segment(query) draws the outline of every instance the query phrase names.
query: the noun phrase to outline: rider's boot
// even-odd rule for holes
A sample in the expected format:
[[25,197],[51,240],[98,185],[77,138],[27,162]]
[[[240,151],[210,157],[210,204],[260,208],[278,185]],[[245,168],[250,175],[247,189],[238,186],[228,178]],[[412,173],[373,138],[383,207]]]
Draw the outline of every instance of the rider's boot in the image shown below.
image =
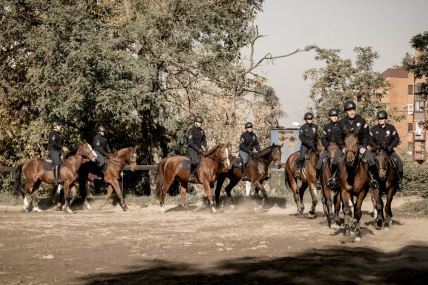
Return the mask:
[[321,169],[317,169],[316,172],[316,188],[317,190],[321,190],[321,184],[320,180],[321,176]]
[[246,170],[246,166],[243,162],[242,165],[242,181],[248,181],[250,180],[248,176],[247,175]]
[[376,179],[375,180],[376,167],[374,164],[373,166],[369,166],[368,172],[370,180],[369,184],[371,188],[379,188],[379,185]]
[[195,176],[196,165],[193,165],[192,163],[190,171],[191,175],[190,174],[189,182],[192,182],[196,181],[196,174]]
[[57,192],[60,192],[62,188],[62,185],[60,177],[60,167],[59,165],[55,165],[54,168],[54,185],[57,190]]

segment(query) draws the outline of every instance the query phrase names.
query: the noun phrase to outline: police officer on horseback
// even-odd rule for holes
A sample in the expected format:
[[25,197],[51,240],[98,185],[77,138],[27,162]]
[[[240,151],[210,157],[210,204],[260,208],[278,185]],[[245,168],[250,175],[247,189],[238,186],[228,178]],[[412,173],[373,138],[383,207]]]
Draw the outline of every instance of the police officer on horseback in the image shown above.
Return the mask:
[[253,126],[251,122],[247,122],[246,124],[245,122],[245,127],[246,131],[242,133],[240,138],[239,153],[242,163],[242,178],[240,178],[244,181],[249,181],[249,178],[247,176],[246,170],[246,166],[248,163],[250,159],[250,155],[260,151],[260,147],[257,136],[253,131]]
[[[321,188],[320,180],[323,162],[327,158],[328,154],[327,149],[330,144],[335,144],[337,145],[334,157],[339,158],[341,154],[340,146],[343,146],[343,138],[340,136],[338,136],[338,131],[336,130],[338,127],[338,120],[339,110],[336,108],[331,108],[328,113],[329,119],[330,117],[330,122],[324,126],[321,136],[321,142],[324,149],[321,153],[317,164],[316,179],[316,185],[317,189]],[[333,167],[332,171],[335,172],[339,161],[338,159],[333,159],[332,164]]]
[[188,181],[195,181],[195,171],[197,167],[200,162],[200,155],[207,151],[207,142],[205,132],[202,128],[203,120],[200,116],[195,116],[194,121],[194,125],[188,129],[187,134],[187,143],[188,141],[187,153],[191,161],[191,170],[190,168],[191,175]]
[[57,122],[53,122],[52,126],[52,130],[48,137],[48,143],[47,147],[49,155],[54,165],[54,182],[55,188],[62,189],[62,183],[61,179],[60,172],[62,161],[62,153],[68,151],[68,149],[62,145],[63,143],[62,129],[62,125]]
[[[352,101],[346,101],[344,104],[344,111],[347,115],[339,121],[338,124],[339,128],[337,129],[338,133],[338,137],[341,137],[343,142],[341,147],[345,152],[344,145],[344,140],[347,132],[351,132],[355,134],[358,140],[359,148],[359,152],[363,159],[363,161],[367,163],[368,167],[368,172],[370,179],[369,185],[373,188],[378,188],[378,183],[375,178],[376,172],[376,167],[373,153],[366,149],[370,141],[369,127],[365,119],[356,113],[356,104]],[[336,177],[332,177],[333,179]]]
[[97,156],[96,161],[97,159],[98,164],[101,168],[105,165],[106,161],[106,159],[111,152],[111,150],[106,138],[105,137],[106,130],[104,126],[98,126],[98,131],[96,135],[93,140],[93,150],[96,152]]
[[403,163],[399,156],[395,153],[394,149],[400,142],[399,135],[395,127],[391,124],[387,123],[388,115],[386,111],[382,110],[377,113],[378,124],[372,127],[370,131],[371,146],[375,148],[384,148],[395,163],[397,167],[399,178],[399,190],[403,189],[402,188],[403,172]]
[[295,179],[300,179],[303,166],[306,154],[311,150],[315,151],[317,147],[318,135],[318,126],[312,122],[314,117],[312,113],[309,112],[304,115],[305,124],[301,126],[299,133],[299,137],[301,141],[300,154],[298,159],[296,162],[297,168],[298,168],[295,174]]

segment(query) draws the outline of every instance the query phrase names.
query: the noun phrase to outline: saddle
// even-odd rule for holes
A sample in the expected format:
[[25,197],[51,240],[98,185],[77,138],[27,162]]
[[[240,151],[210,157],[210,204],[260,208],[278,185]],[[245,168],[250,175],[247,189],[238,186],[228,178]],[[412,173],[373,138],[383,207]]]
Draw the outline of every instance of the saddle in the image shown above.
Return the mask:
[[52,160],[48,157],[49,158],[45,158],[45,160],[43,162],[43,169],[46,171],[53,171],[55,165],[54,164]]

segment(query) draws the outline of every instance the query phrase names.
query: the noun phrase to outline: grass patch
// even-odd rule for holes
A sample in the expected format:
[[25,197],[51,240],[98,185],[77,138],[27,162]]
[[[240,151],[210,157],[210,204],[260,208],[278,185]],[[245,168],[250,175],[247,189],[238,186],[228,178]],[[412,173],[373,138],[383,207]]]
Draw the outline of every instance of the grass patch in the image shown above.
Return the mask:
[[407,202],[400,206],[398,210],[401,212],[409,213],[413,214],[417,214],[428,215],[428,199],[422,199],[422,200],[411,202]]

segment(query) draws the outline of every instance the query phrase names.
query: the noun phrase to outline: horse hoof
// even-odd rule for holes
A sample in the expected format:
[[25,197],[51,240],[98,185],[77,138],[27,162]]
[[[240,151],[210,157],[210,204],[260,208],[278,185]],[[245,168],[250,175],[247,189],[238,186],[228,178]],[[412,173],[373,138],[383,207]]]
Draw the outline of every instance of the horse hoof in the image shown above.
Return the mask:
[[32,210],[35,212],[39,212],[37,213],[43,212],[40,208],[36,207]]
[[235,210],[236,206],[232,204],[231,206],[230,204],[230,209],[233,210]]
[[358,236],[356,237],[355,237],[354,241],[356,242],[360,242],[361,240],[362,239]]
[[331,229],[335,229],[335,230],[339,228],[339,227],[336,223],[332,223],[330,227]]
[[162,214],[166,212],[165,208],[163,206],[162,208],[161,206],[160,211]]
[[308,214],[309,217],[311,218],[315,218],[315,212],[310,211]]
[[66,213],[72,214],[73,212],[68,206],[66,209]]
[[345,229],[344,234],[346,236],[350,236],[351,235],[351,231],[349,229]]

